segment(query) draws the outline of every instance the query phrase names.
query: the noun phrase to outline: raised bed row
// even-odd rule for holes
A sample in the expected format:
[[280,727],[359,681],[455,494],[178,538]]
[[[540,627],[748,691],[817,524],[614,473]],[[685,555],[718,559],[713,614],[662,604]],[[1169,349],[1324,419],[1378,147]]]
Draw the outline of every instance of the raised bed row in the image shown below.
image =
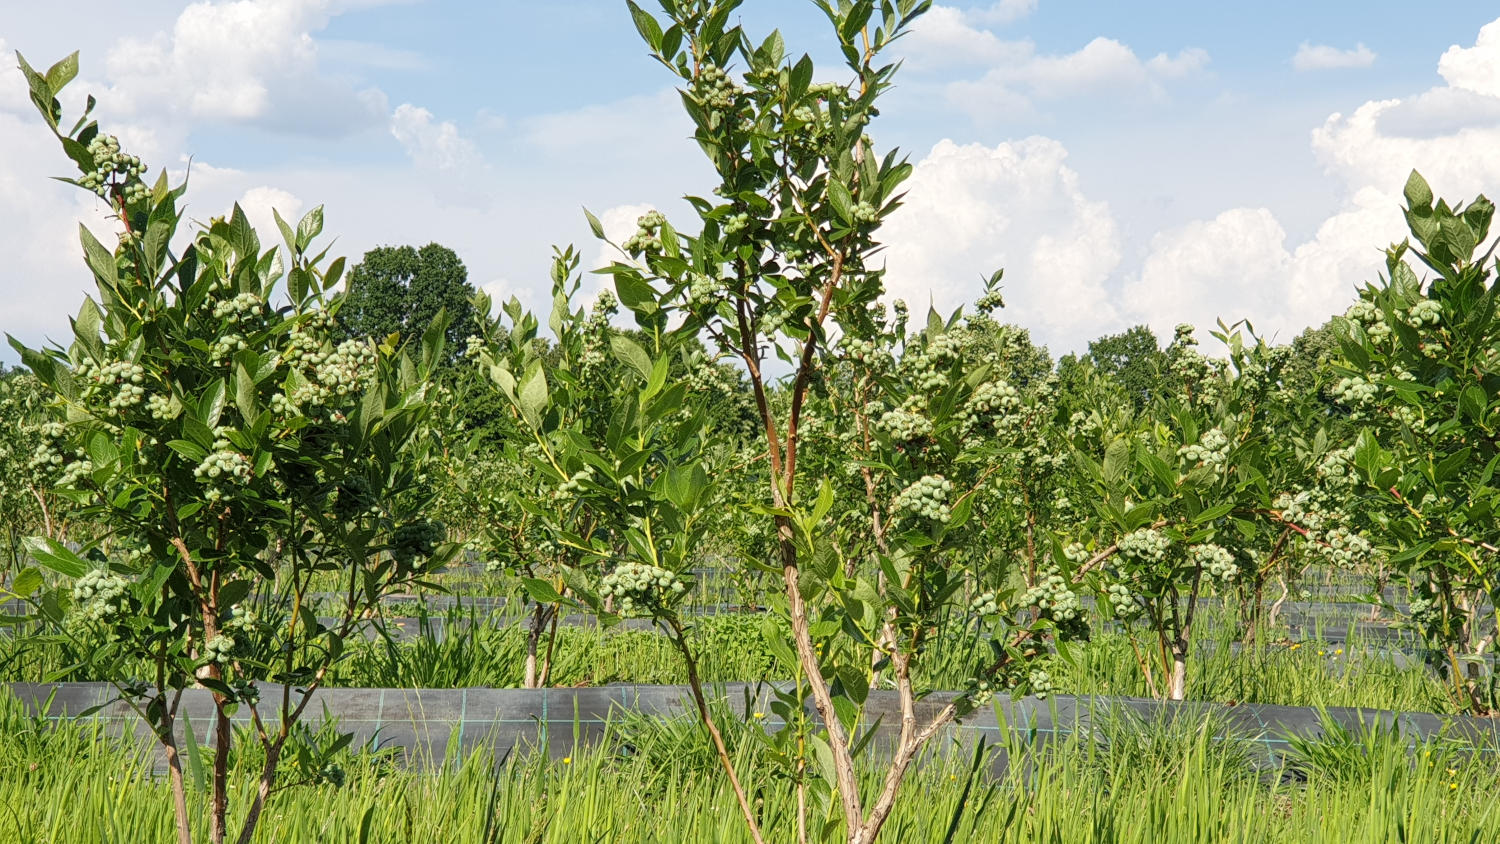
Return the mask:
[[[630,712],[655,717],[688,717],[693,710],[686,686],[619,685],[589,688],[412,690],[408,689],[323,689],[314,693],[305,722],[315,730],[327,717],[354,734],[357,747],[394,749],[411,765],[441,764],[452,753],[467,754],[484,748],[502,759],[509,754],[542,751],[555,758],[572,755],[580,746],[598,743],[610,721]],[[1279,770],[1291,736],[1320,736],[1325,718],[1352,732],[1379,725],[1414,743],[1440,738],[1470,741],[1478,752],[1495,753],[1500,746],[1500,722],[1480,718],[1353,708],[1314,708],[1253,704],[1169,703],[1137,698],[1058,696],[1046,699],[997,697],[993,707],[982,708],[949,728],[933,747],[970,749],[981,739],[1002,747],[1014,741],[1055,741],[1081,733],[1103,741],[1102,725],[1141,726],[1178,718],[1212,718],[1220,737],[1247,741],[1259,750],[1252,758],[1265,770]],[[31,714],[62,720],[101,704],[103,708],[88,716],[104,725],[107,732],[150,740],[144,723],[102,683],[13,684],[6,687]],[[717,688],[714,692],[735,715],[766,726],[779,725],[768,706],[770,687],[738,683]],[[877,734],[872,746],[890,746],[899,731],[900,715],[895,692],[870,692],[863,723]],[[185,690],[179,709],[178,739],[189,722],[200,745],[212,746],[212,700],[206,689]],[[951,692],[938,692],[918,702],[917,718],[927,719],[956,695]],[[262,700],[280,701],[281,688],[263,684]],[[244,707],[232,720],[240,727],[250,723]]]

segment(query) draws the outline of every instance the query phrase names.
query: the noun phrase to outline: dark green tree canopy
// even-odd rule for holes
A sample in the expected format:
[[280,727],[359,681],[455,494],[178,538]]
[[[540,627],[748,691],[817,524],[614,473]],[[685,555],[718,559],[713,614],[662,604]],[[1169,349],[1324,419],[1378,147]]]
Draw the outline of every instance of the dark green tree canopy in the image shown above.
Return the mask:
[[350,273],[347,301],[341,313],[344,329],[350,336],[382,338],[396,332],[405,341],[416,340],[432,322],[440,310],[445,309],[449,318],[445,350],[447,363],[452,364],[463,352],[467,338],[478,332],[471,299],[476,291],[468,281],[466,267],[454,251],[436,242],[419,248],[411,246],[384,246],[368,251]]
[[1160,374],[1165,358],[1151,329],[1144,325],[1136,325],[1119,334],[1105,335],[1089,343],[1088,357],[1100,373],[1115,377],[1137,408],[1144,407],[1157,392],[1160,384]]

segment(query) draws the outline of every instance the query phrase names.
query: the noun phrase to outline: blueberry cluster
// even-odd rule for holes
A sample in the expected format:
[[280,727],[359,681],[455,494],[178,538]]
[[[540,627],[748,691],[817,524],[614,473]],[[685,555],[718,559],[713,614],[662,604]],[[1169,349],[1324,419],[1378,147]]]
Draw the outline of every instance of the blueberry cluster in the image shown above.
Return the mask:
[[590,465],[574,473],[558,486],[558,493],[564,495],[575,495],[583,491],[583,481],[593,481],[593,469]]
[[1344,377],[1330,389],[1330,395],[1337,401],[1357,411],[1362,411],[1373,404],[1379,392],[1379,387],[1362,377],[1356,375]]
[[231,324],[236,325],[252,322],[263,314],[265,306],[264,299],[253,293],[241,293],[232,298],[216,302],[213,309],[213,318],[225,320]]
[[238,645],[237,641],[230,635],[220,633],[210,638],[204,643],[203,654],[204,663],[216,663],[222,665],[227,665],[233,661],[235,651]]
[[152,418],[159,421],[169,421],[175,418],[182,410],[181,404],[168,395],[158,394],[150,394],[146,400],[146,408]]
[[249,348],[248,340],[244,335],[234,332],[228,332],[220,335],[210,349],[210,359],[216,365],[222,365],[228,362],[238,352]]
[[72,591],[74,618],[79,621],[106,626],[115,624],[128,614],[130,607],[128,591],[129,582],[119,575],[97,568],[86,573],[75,581]]
[[102,396],[106,390],[114,390],[107,403],[111,410],[121,411],[136,406],[144,400],[145,394],[144,386],[145,370],[138,364],[129,361],[117,360],[100,366],[89,360],[84,360],[77,368],[76,375],[84,384],[82,395],[85,400],[93,399]]
[[1001,610],[997,593],[993,591],[987,591],[975,597],[970,603],[969,612],[982,618],[998,615]]
[[1239,577],[1240,569],[1232,553],[1220,546],[1210,542],[1192,546],[1189,550],[1192,560],[1199,566],[1204,568],[1212,578],[1222,583],[1231,583]]
[[1179,458],[1190,466],[1203,466],[1211,468],[1219,468],[1225,465],[1230,447],[1230,441],[1220,428],[1216,427],[1202,433],[1197,443],[1185,445],[1179,448],[1177,453]]
[[272,404],[281,412],[295,412],[300,408],[310,406],[315,408],[329,406],[352,395],[372,377],[376,361],[376,352],[368,342],[350,338],[331,351],[318,350],[303,355],[300,360],[311,367],[307,377],[298,382],[289,396],[273,395]]
[[424,519],[420,519],[398,526],[393,533],[391,555],[401,569],[409,568],[415,560],[429,558],[446,536],[446,529],[439,523]]
[[705,62],[692,81],[692,91],[698,101],[711,109],[720,110],[729,110],[733,108],[740,93],[739,87],[722,68],[711,62]]
[[892,510],[940,523],[947,523],[951,518],[951,509],[947,501],[954,488],[952,482],[940,475],[927,475],[912,483],[899,494],[893,503]]
[[638,219],[636,232],[622,244],[622,249],[633,257],[639,257],[645,254],[660,254],[664,248],[660,236],[661,227],[667,223],[664,215],[652,209]]
[[1060,624],[1078,621],[1082,616],[1082,609],[1078,595],[1069,589],[1067,582],[1057,567],[1053,566],[1043,573],[1043,577],[1022,595],[1020,600],[1023,605],[1033,606],[1041,610],[1042,615]]
[[1426,326],[1438,326],[1442,320],[1442,307],[1438,302],[1430,299],[1422,299],[1414,304],[1405,314],[1406,321],[1411,325],[1417,327]]
[[987,291],[975,300],[974,304],[975,308],[981,312],[988,313],[1004,307],[1004,302],[1003,297],[999,289],[992,289]]
[[1106,592],[1116,618],[1126,622],[1139,617],[1144,613],[1145,608],[1142,600],[1137,596],[1123,583],[1115,582],[1108,586]]
[[602,597],[615,599],[617,612],[624,616],[654,616],[666,614],[685,592],[685,584],[675,573],[652,565],[627,561],[602,579],[600,593]]
[[726,216],[721,224],[723,233],[727,235],[741,232],[748,228],[752,218],[748,213],[740,212]]
[[1118,541],[1119,553],[1130,559],[1147,563],[1159,563],[1165,560],[1171,546],[1171,540],[1155,528],[1140,528],[1127,534]]
[[1342,449],[1332,449],[1326,453],[1317,468],[1317,474],[1320,481],[1327,487],[1334,489],[1342,489],[1351,486],[1355,481],[1352,463],[1354,448],[1350,446]]
[[228,482],[242,485],[248,483],[252,475],[252,465],[248,458],[233,447],[231,443],[224,435],[227,429],[221,428],[216,431],[217,438],[214,443],[214,450],[205,456],[194,470],[194,475],[199,481],[209,485],[205,495],[210,502],[222,501],[227,496],[227,489],[221,484]]
[[139,178],[149,169],[139,158],[122,152],[118,138],[112,135],[96,135],[85,148],[95,163],[94,169],[84,174],[77,182],[103,199],[108,196],[113,186],[123,185],[122,195],[127,204],[147,198],[151,192]]
[[876,421],[876,428],[890,436],[897,443],[908,444],[927,439],[932,435],[934,428],[932,421],[924,414],[900,408],[896,408],[881,415]]

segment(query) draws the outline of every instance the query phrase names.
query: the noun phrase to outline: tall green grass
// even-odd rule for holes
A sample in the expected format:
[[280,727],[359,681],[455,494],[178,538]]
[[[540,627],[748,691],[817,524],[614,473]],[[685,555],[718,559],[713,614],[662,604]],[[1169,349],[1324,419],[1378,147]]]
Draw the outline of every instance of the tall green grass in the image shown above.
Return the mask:
[[[1048,842],[1052,844],[1158,844],[1279,842],[1317,844],[1372,844],[1396,841],[1465,844],[1500,840],[1500,814],[1492,801],[1500,783],[1492,749],[1438,742],[1413,747],[1393,733],[1333,734],[1296,745],[1285,770],[1258,773],[1248,764],[1256,749],[1224,735],[1213,720],[1180,719],[1149,723],[1104,719],[1094,731],[1043,744],[1021,733],[1000,749],[1011,764],[994,775],[985,756],[974,766],[969,751],[952,747],[926,759],[910,778],[883,840],[894,842]],[[502,761],[480,752],[438,768],[392,766],[388,760],[350,755],[347,785],[289,789],[274,796],[257,842],[621,842],[746,842],[733,800],[693,724],[638,718],[612,726],[606,743],[564,758],[518,753]],[[171,840],[172,820],[166,783],[150,774],[150,757],[132,744],[104,737],[86,724],[52,725],[24,717],[11,701],[0,705],[0,840],[60,844]],[[791,839],[795,801],[789,782],[768,765],[744,724],[730,724],[729,739],[757,810],[778,841]],[[878,786],[873,768],[861,780],[866,789]],[[193,792],[193,804],[200,807],[206,795]],[[828,816],[815,810],[815,827]]]

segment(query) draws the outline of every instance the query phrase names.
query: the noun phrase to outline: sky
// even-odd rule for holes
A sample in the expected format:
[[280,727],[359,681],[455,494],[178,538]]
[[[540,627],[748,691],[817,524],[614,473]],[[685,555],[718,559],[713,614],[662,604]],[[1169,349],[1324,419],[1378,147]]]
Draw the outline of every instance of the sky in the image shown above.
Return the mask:
[[[1090,339],[1144,322],[1165,341],[1176,324],[1248,319],[1258,332],[1282,342],[1342,311],[1382,266],[1382,248],[1403,236],[1400,187],[1414,167],[1451,201],[1500,194],[1500,18],[1495,5],[1465,0],[1322,2],[1205,3],[1200,0],[984,0],[937,4],[894,49],[904,66],[870,131],[880,149],[899,147],[915,166],[905,205],[883,226],[890,296],[948,311],[979,295],[981,279],[1003,266],[1006,315],[1057,354],[1084,349]],[[204,221],[239,202],[270,241],[272,207],[289,219],[321,203],[336,253],[352,260],[377,245],[443,243],[460,254],[476,287],[539,308],[548,301],[551,245],[575,243],[594,267],[615,256],[592,238],[581,209],[594,211],[618,243],[652,207],[686,228],[693,218],[681,196],[709,190],[713,176],[692,140],[669,75],[646,56],[622,0],[232,0],[135,0],[126,16],[114,0],[45,4],[0,0],[0,329],[31,345],[68,339],[69,320],[92,285],[77,242],[80,221],[111,243],[114,225],[91,194],[51,180],[72,168],[29,102],[13,53],[40,67],[79,49],[82,69],[63,104],[71,115],[92,92],[102,128],[154,167],[189,176],[189,216]],[[745,0],[738,18],[755,41],[779,27],[792,54],[811,53],[824,80],[844,79],[824,17],[806,0]]]

